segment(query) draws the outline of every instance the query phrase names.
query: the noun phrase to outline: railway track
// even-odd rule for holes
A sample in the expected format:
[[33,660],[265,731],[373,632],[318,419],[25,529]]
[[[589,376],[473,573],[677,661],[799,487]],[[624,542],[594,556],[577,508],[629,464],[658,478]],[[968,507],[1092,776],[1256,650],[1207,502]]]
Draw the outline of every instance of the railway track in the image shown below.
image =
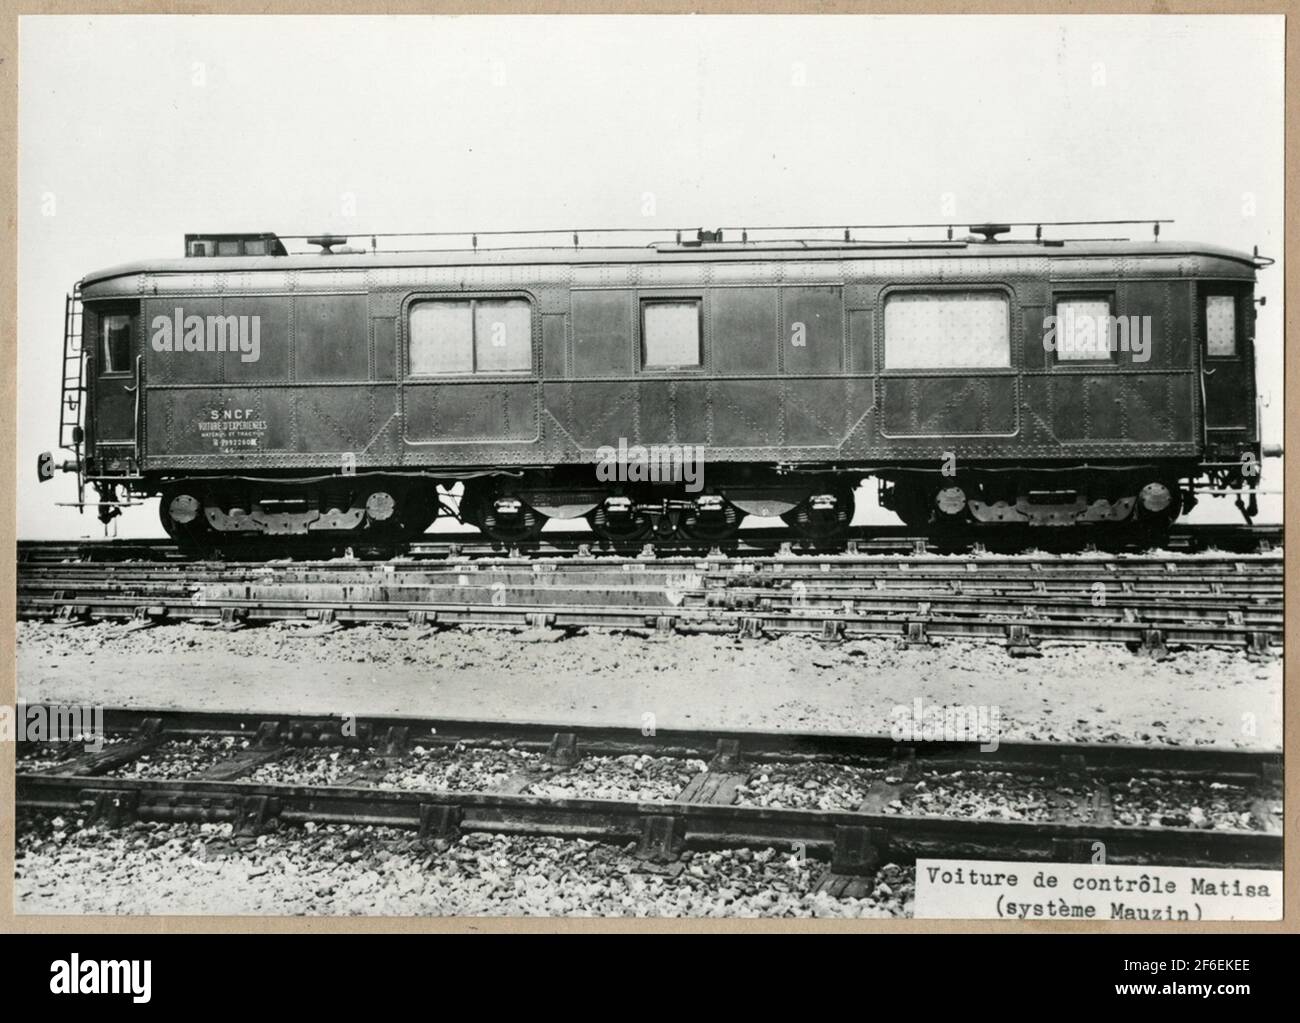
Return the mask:
[[[839,552],[853,554],[996,552],[1015,553],[1030,549],[1060,552],[1100,549],[1115,552],[1142,552],[1150,546],[1149,540],[1128,530],[1109,530],[1103,526],[1085,530],[1028,530],[1023,527],[984,526],[975,531],[955,529],[925,536],[906,526],[853,527],[846,538],[829,546],[799,539],[782,529],[747,529],[727,543],[692,542],[677,538],[622,543],[600,540],[587,530],[545,532],[538,540],[510,547],[489,540],[476,530],[426,534],[421,540],[399,545],[336,544],[311,542],[287,548],[284,544],[244,539],[210,555],[235,561],[284,560],[318,560],[343,556],[383,560],[401,556],[421,561],[453,558],[543,557],[548,558],[739,556],[790,553],[813,555]],[[185,552],[169,539],[121,540],[17,541],[18,563],[85,561],[152,561],[181,562],[204,560],[201,555]],[[1252,553],[1281,547],[1283,527],[1272,525],[1179,525],[1160,541],[1160,548],[1182,553],[1212,550]]]
[[1125,643],[1162,655],[1172,646],[1227,645],[1261,655],[1281,644],[1283,632],[1283,558],[1279,549],[1264,552],[1025,554],[849,553],[633,557],[580,555],[406,557],[384,562],[355,559],[275,563],[213,561],[24,559],[19,562],[18,607],[21,616],[72,625],[96,619],[130,620],[131,630],[170,621],[197,620],[232,628],[277,621],[306,622],[328,630],[361,623],[410,624],[415,635],[452,626],[496,626],[519,629],[629,629],[667,635],[677,632],[720,632],[752,637],[790,633],[815,634],[828,641],[884,637],[922,645],[936,638],[973,638],[1004,642],[1016,653],[1031,653],[1042,640]]
[[[887,737],[793,733],[661,731],[650,736],[628,729],[395,717],[352,719],[304,716],[108,709],[103,729],[117,738],[95,753],[76,745],[20,744],[16,796],[19,810],[57,813],[109,827],[140,821],[227,823],[241,837],[307,822],[383,826],[413,830],[437,850],[466,832],[549,835],[638,845],[638,857],[670,865],[683,848],[787,847],[830,862],[821,887],[836,895],[859,893],[879,863],[909,863],[919,857],[1059,861],[1090,860],[1101,841],[1108,863],[1281,868],[1281,754],[1224,749],[1007,742],[986,753],[974,742],[898,744]],[[1155,782],[1237,792],[1250,824],[1232,828],[1121,824],[1116,820],[1125,787]],[[1033,778],[1042,792],[1035,819],[1015,820],[900,812],[913,792],[945,777]],[[685,784],[657,799],[529,794],[538,784],[553,790],[567,774],[609,770],[620,760],[673,761]],[[754,803],[752,785],[782,771],[855,772],[843,805],[824,810]],[[509,753],[516,768],[491,790],[386,784],[395,771]],[[336,757],[341,750],[358,754],[331,784],[265,782],[257,773],[290,757]],[[192,748],[206,743],[207,754],[184,761],[183,771],[167,770],[169,747]]]

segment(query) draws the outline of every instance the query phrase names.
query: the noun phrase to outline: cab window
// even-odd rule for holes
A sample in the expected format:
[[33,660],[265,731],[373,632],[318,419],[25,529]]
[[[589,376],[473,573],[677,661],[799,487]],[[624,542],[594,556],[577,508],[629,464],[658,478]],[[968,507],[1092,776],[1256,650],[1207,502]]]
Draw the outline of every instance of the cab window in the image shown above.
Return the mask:
[[1205,312],[1207,353],[1208,357],[1229,358],[1237,355],[1236,304],[1235,296],[1229,295],[1207,295],[1205,299]]
[[102,360],[101,374],[126,373],[130,371],[131,351],[131,315],[123,313],[103,315],[100,320],[100,332]]

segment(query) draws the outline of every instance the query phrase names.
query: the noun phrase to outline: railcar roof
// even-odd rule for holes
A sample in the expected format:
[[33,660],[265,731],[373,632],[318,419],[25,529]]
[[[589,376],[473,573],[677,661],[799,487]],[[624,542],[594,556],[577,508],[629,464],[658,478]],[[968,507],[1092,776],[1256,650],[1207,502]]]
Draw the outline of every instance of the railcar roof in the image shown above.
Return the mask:
[[246,272],[259,270],[358,269],[387,267],[562,264],[590,265],[659,262],[738,262],[806,260],[862,260],[952,258],[1126,258],[1207,256],[1237,262],[1255,268],[1260,265],[1251,254],[1210,244],[1172,241],[1079,240],[1031,242],[964,240],[919,242],[834,242],[813,240],[785,242],[733,242],[633,247],[570,246],[292,254],[284,256],[189,257],[133,261],[86,274],[83,285],[123,276],[144,273]]

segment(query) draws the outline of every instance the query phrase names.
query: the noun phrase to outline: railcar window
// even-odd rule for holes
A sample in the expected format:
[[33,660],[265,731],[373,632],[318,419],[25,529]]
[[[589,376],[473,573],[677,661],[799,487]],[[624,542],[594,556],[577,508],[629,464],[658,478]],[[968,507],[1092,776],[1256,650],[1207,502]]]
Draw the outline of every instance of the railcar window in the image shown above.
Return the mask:
[[432,301],[415,304],[411,308],[409,322],[408,357],[411,375],[429,375],[453,373],[471,373],[473,369],[473,310],[471,301]]
[[475,301],[475,316],[476,369],[481,372],[520,371],[531,369],[532,359],[530,307],[528,301],[517,299]]
[[117,373],[130,372],[131,333],[131,318],[129,314],[111,314],[102,316],[100,329],[102,341],[103,363],[101,373]]
[[1002,292],[909,292],[890,294],[885,301],[885,369],[945,369],[1004,368],[1010,366],[1010,322],[1008,297]]
[[1111,361],[1114,346],[1111,342],[1114,321],[1111,315],[1111,306],[1109,298],[1061,298],[1055,302],[1054,350],[1058,361]]
[[1207,337],[1207,354],[1212,357],[1234,357],[1237,353],[1236,322],[1236,309],[1234,295],[1207,295],[1205,309]]
[[532,365],[531,306],[525,299],[437,300],[419,302],[411,306],[408,336],[408,372],[414,376],[529,371]]
[[695,299],[647,300],[642,303],[642,333],[643,355],[642,363],[645,368],[683,368],[702,366],[700,301]]

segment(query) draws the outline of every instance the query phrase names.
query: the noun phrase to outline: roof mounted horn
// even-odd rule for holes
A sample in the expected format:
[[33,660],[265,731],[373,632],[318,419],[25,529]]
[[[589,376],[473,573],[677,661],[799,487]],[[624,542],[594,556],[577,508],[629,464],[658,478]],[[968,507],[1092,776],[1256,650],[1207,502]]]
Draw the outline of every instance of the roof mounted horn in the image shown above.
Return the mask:
[[989,224],[971,225],[969,229],[974,234],[982,235],[985,242],[997,242],[997,235],[1010,232],[1011,226],[1007,224],[993,224]]
[[334,255],[333,246],[340,245],[346,245],[348,238],[327,234],[311,237],[306,239],[308,244],[316,245],[321,247],[321,255]]

